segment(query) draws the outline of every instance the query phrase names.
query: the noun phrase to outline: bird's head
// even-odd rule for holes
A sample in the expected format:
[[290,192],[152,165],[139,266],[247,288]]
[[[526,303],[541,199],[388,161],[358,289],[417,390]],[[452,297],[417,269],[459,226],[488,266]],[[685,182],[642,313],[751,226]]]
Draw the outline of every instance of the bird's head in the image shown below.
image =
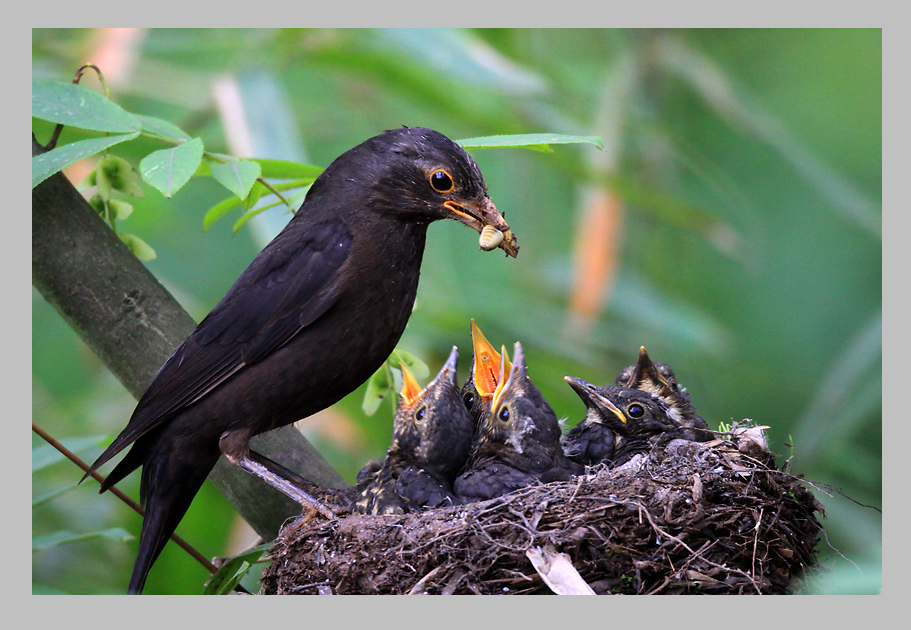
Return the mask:
[[621,387],[639,389],[659,396],[666,397],[674,394],[679,388],[675,375],[666,364],[653,362],[647,352],[644,346],[641,346],[636,364],[628,367],[621,371],[616,380],[616,385]]
[[497,246],[505,251],[507,255],[515,257],[519,248],[507,223],[488,196],[485,181],[476,163],[464,149],[442,134],[430,129],[415,127],[403,127],[385,132],[368,140],[347,152],[325,170],[334,180],[369,187],[365,192],[371,207],[383,212],[392,213],[403,220],[427,223],[441,219],[454,219],[481,233],[485,227],[491,226],[503,234],[503,239]]
[[528,374],[523,350],[520,342],[514,344],[514,358],[511,364],[503,346],[498,384],[493,396],[488,414],[482,421],[482,439],[492,443],[509,444],[519,455],[529,455],[558,448],[561,431],[556,415]]
[[456,378],[458,354],[457,348],[453,347],[450,356],[436,377],[422,390],[407,367],[402,365],[403,386],[394,421],[392,449],[409,457],[427,469],[440,468],[439,472],[443,474],[454,474],[467,458],[470,450],[472,431],[472,421],[460,399]]
[[641,346],[636,364],[627,367],[621,371],[616,380],[616,385],[620,387],[638,389],[658,397],[668,406],[668,415],[675,420],[690,424],[698,416],[687,392],[679,383],[675,375],[669,366],[663,363],[653,362],[646,351],[645,347]]
[[471,331],[473,350],[473,357],[468,377],[462,389],[462,399],[476,425],[489,408],[498,384],[501,367],[501,362],[505,359],[504,373],[509,373],[512,367],[506,354],[498,353],[483,334],[473,318],[471,324]]
[[658,397],[641,390],[610,385],[597,386],[579,378],[566,376],[565,379],[581,398],[587,408],[586,421],[605,425],[619,435],[625,436],[657,434],[678,428],[679,424],[669,417],[667,405]]

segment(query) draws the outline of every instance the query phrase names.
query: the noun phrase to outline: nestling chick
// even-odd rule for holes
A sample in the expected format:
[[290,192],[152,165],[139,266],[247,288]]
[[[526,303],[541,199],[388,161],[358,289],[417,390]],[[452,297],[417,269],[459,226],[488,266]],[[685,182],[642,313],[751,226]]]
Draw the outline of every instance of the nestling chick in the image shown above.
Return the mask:
[[687,390],[679,384],[673,372],[667,364],[652,362],[644,346],[640,350],[637,363],[622,370],[615,381],[617,386],[638,389],[657,396],[663,400],[668,407],[668,416],[684,427],[680,437],[695,441],[709,441],[714,437],[704,419],[699,416]]
[[472,361],[467,379],[462,388],[462,398],[472,418],[476,432],[481,418],[488,412],[499,381],[499,377],[501,370],[501,362],[505,356],[506,363],[503,372],[509,374],[511,365],[505,353],[501,354],[497,352],[483,334],[473,318],[471,321],[471,331],[473,350]]
[[461,501],[468,502],[493,498],[534,483],[568,479],[571,475],[581,473],[583,468],[565,457],[560,444],[561,428],[554,412],[528,375],[525,359],[521,344],[517,342],[514,348],[515,357],[507,376],[508,357],[503,347],[499,381],[488,412],[482,417],[467,469],[455,480],[454,491]]
[[[668,415],[668,405],[659,397],[641,390],[608,385],[597,386],[576,377],[564,377],[581,398],[587,409],[585,418],[564,437],[563,444],[568,456],[581,463],[592,465],[605,461],[612,466],[622,465],[637,453],[644,452],[650,448],[652,437],[659,436],[662,443],[682,436],[682,427]],[[608,441],[608,435],[612,436],[613,442]]]
[[432,507],[451,505],[456,502],[452,490],[452,482],[468,458],[471,444],[472,421],[460,398],[456,380],[457,348],[453,347],[451,354],[435,379],[422,390],[406,367],[402,364],[403,387],[393,426],[393,441],[383,462],[371,462],[358,475],[358,493],[354,500],[354,510],[362,513],[381,514],[404,513]]

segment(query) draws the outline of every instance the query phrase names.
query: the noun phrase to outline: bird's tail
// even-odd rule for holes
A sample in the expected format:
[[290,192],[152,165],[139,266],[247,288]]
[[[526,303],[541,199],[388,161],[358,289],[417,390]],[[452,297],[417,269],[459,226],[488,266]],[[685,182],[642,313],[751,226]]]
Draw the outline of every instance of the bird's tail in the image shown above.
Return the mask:
[[[142,592],[149,571],[178,525],[218,458],[217,449],[210,453],[195,451],[184,456],[183,449],[176,449],[164,439],[146,450],[142,470],[140,496],[146,511],[141,530],[139,548],[128,589],[129,594],[138,594]],[[141,440],[134,445],[134,450],[144,446]]]

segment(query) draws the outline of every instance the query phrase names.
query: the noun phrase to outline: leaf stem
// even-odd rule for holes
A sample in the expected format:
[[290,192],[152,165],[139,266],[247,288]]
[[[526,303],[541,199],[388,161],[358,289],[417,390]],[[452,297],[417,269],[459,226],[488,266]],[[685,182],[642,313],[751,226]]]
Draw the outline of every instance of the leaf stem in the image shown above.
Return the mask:
[[86,69],[91,69],[95,71],[102,86],[105,92],[105,96],[110,100],[111,97],[109,88],[100,69],[95,64],[87,63],[78,68],[73,81],[74,84],[78,84]]

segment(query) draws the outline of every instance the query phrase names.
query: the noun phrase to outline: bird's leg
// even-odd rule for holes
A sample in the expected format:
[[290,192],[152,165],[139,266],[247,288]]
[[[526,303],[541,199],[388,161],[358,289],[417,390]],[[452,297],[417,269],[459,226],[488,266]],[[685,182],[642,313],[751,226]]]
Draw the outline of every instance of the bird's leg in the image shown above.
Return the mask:
[[300,485],[312,484],[276,462],[258,453],[251,451],[248,447],[238,448],[240,441],[236,434],[226,433],[220,440],[220,450],[231,463],[260,478],[266,483],[284,494],[305,508],[317,511],[327,518],[334,519],[337,515],[335,510],[318,500],[302,489]]
[[[249,455],[231,463],[254,475],[306,508],[318,511],[327,518],[332,519],[336,517],[336,512],[331,508],[310,495],[284,476],[272,470],[263,461],[279,466],[273,461],[250,450]],[[257,456],[262,459],[258,461]]]

